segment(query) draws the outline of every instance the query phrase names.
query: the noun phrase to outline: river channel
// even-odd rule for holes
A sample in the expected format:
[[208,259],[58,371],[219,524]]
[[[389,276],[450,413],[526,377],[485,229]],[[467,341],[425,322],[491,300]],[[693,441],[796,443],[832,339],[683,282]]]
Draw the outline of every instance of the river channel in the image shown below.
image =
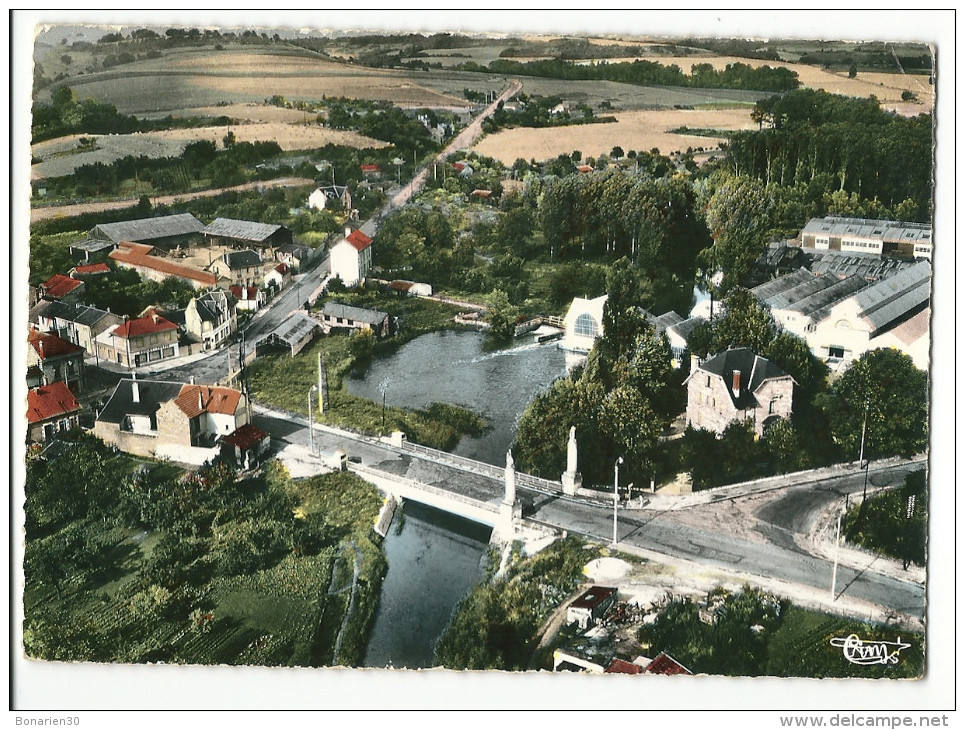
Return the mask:
[[432,402],[443,402],[464,406],[482,415],[490,421],[492,428],[481,436],[465,436],[453,451],[460,455],[497,465],[505,465],[505,455],[514,440],[518,420],[529,402],[567,371],[567,355],[555,342],[536,344],[533,336],[520,336],[508,349],[486,350],[486,335],[475,331],[440,331],[421,336],[407,343],[389,356],[374,360],[363,377],[348,379],[345,384],[349,392],[377,402],[381,400],[380,383],[387,380],[386,405],[409,408],[420,408]]
[[[567,355],[554,342],[538,345],[532,336],[519,337],[508,349],[487,350],[485,334],[473,331],[441,331],[417,337],[390,355],[373,361],[363,377],[346,380],[348,392],[380,402],[380,384],[387,380],[386,405],[416,409],[434,401],[462,405],[487,417],[493,428],[478,437],[464,437],[454,451],[460,455],[499,465],[505,464],[505,453],[514,440],[518,420],[529,401],[567,371]],[[484,575],[484,559],[492,528],[407,500],[382,545],[389,565],[363,666],[423,668],[433,666],[434,646],[450,621],[455,606]]]

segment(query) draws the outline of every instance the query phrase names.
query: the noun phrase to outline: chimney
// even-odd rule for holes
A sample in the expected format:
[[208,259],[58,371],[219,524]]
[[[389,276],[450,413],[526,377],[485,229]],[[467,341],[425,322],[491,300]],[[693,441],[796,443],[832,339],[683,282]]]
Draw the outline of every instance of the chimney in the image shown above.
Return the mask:
[[350,236],[352,232],[352,228],[346,225],[345,230],[345,236],[346,238]]
[[158,315],[155,311],[151,314],[154,324],[157,324],[159,319]]
[[195,376],[191,375],[189,379],[190,384],[193,385],[195,384]]
[[248,298],[248,291],[249,287],[247,286],[243,286],[241,290],[242,298],[242,300],[247,300]]
[[739,396],[741,387],[741,371],[733,370],[732,391],[735,397]]
[[198,390],[198,397],[199,401],[198,408],[199,406],[199,411],[203,411],[204,409],[204,405],[202,389],[200,387]]
[[41,358],[45,357],[44,356],[43,338],[38,338],[37,341],[37,346],[38,352]]

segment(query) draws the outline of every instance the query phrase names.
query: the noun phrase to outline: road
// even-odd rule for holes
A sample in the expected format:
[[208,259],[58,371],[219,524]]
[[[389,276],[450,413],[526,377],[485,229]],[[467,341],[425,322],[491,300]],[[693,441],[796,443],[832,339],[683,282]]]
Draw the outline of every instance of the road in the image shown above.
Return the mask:
[[[765,511],[774,520],[756,541],[735,537],[728,522],[719,520],[704,529],[687,524],[686,512],[619,508],[617,521],[619,546],[687,563],[696,570],[719,569],[756,583],[798,586],[825,599],[829,594],[833,561],[808,552],[805,537],[828,504],[861,491],[864,476],[849,473],[812,483],[771,490]],[[354,438],[346,434],[316,430],[316,449],[325,450],[340,448],[367,466],[486,501],[498,501],[503,495],[501,481],[397,450],[369,438]],[[608,543],[612,540],[613,512],[610,503],[539,493],[518,485],[518,493],[527,505],[523,516],[535,522]],[[856,569],[841,564],[837,576],[837,596],[923,619],[925,608],[924,586],[870,569]],[[307,417],[279,417],[260,412],[255,420],[281,442],[308,446]],[[879,483],[899,483],[914,466],[904,463],[881,470],[876,477]]]

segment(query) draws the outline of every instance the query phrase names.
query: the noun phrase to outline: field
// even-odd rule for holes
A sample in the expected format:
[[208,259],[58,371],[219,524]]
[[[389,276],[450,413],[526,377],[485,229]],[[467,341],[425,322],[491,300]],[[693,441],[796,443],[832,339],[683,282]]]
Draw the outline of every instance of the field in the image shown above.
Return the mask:
[[711,137],[675,134],[671,130],[682,126],[731,130],[753,129],[757,126],[751,121],[749,107],[735,107],[726,109],[633,111],[614,114],[618,121],[614,123],[548,128],[517,128],[504,130],[484,138],[474,148],[476,152],[499,159],[510,166],[518,158],[529,159],[533,157],[544,159],[579,150],[585,157],[609,153],[614,146],[620,146],[625,150],[648,151],[656,147],[663,154],[699,147],[708,148],[716,147],[720,140]]

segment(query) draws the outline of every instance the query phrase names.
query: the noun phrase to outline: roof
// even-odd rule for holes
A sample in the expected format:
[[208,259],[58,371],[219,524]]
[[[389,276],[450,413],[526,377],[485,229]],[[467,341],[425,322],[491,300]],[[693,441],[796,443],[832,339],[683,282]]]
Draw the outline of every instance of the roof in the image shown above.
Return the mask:
[[259,290],[255,285],[244,287],[244,291],[242,285],[231,285],[229,288],[230,293],[236,300],[249,299],[258,299]]
[[877,280],[893,274],[912,265],[909,261],[884,257],[876,254],[860,252],[819,251],[808,252],[812,260],[810,266],[811,271],[816,275],[826,273],[842,277],[853,275],[861,276],[870,281]]
[[266,240],[284,227],[280,225],[225,218],[217,218],[201,231],[205,236],[218,236],[260,242]]
[[138,337],[177,329],[177,325],[164,318],[156,314],[129,320],[118,326],[112,331],[113,335],[126,338]]
[[28,332],[28,342],[33,348],[41,360],[84,352],[84,348],[50,333],[43,333],[31,328]]
[[930,325],[931,307],[926,307],[915,315],[889,330],[889,334],[908,347],[924,337],[928,337],[930,333]]
[[323,315],[330,317],[335,317],[344,318],[359,322],[363,322],[372,325],[378,325],[384,322],[389,315],[382,311],[366,309],[343,304],[337,302],[329,301],[324,304],[322,311]]
[[360,230],[355,230],[344,239],[353,246],[357,251],[361,252],[372,243],[372,239]]
[[658,334],[662,334],[670,327],[683,321],[683,317],[673,311],[669,311],[661,315],[655,316],[645,311],[645,315],[647,319],[653,326]]
[[667,328],[667,332],[675,333],[681,337],[684,341],[688,340],[695,327],[702,322],[707,322],[707,320],[701,317],[691,317],[676,324],[672,325]]
[[[727,386],[727,390],[736,408],[740,409],[756,406],[756,401],[752,395],[765,381],[792,377],[771,361],[754,353],[749,347],[730,349],[704,361],[697,369],[722,378]],[[741,372],[741,389],[736,397],[731,388],[733,371]]]
[[220,290],[210,290],[201,296],[194,299],[196,310],[199,316],[202,321],[211,322],[217,321],[221,318],[223,310],[228,309],[237,305],[237,299],[233,293]]
[[587,173],[593,171],[594,168],[592,166],[585,164],[580,165],[575,169],[582,173]]
[[83,282],[62,274],[56,274],[41,285],[44,296],[59,299],[67,295],[79,287],[83,286]]
[[290,267],[285,263],[280,263],[273,269],[283,275],[288,273],[290,271]]
[[655,659],[648,664],[644,671],[650,674],[659,674],[671,676],[676,675],[691,675],[694,673],[665,652],[661,652]]
[[752,293],[760,300],[763,301],[794,288],[794,287],[811,281],[815,276],[805,268],[799,268],[797,270],[780,277],[768,281],[752,289]]
[[402,292],[407,292],[414,286],[415,282],[404,280],[392,280],[389,285],[391,289]]
[[84,265],[79,265],[74,267],[73,271],[78,274],[82,275],[110,273],[110,267],[105,263],[101,262],[99,263]]
[[149,245],[129,242],[122,242],[117,249],[109,253],[109,258],[131,266],[149,269],[171,276],[198,282],[211,287],[217,283],[217,277],[213,274],[188,267],[164,258],[150,255],[153,247]]
[[807,234],[825,234],[836,237],[846,236],[860,238],[865,238],[890,242],[917,243],[931,243],[932,231],[932,224],[910,223],[896,221],[835,217],[812,218],[801,231],[802,235]]
[[238,428],[233,432],[222,439],[223,442],[236,447],[244,451],[252,448],[265,439],[269,437],[268,433],[249,423]]
[[140,242],[201,232],[204,226],[199,220],[189,213],[103,224],[94,227],[91,231],[92,236],[99,234],[116,243],[125,242]]
[[90,327],[94,326],[106,317],[119,319],[118,315],[87,305],[57,301],[42,300],[29,310],[29,321],[36,323],[42,318],[63,320]]
[[95,253],[109,248],[113,248],[115,244],[113,241],[93,238],[88,238],[72,244],[68,248],[82,250],[91,253]]
[[183,385],[174,401],[178,408],[189,418],[195,417],[205,412],[214,414],[235,415],[241,396],[241,392],[233,389],[216,386],[196,385]]
[[311,252],[312,248],[305,245],[292,242],[293,243],[288,243],[278,246],[276,250],[280,252],[294,254],[298,256]]
[[75,397],[64,382],[59,381],[28,390],[27,399],[27,417],[28,423],[33,424],[71,413],[79,411],[80,406]]
[[931,264],[927,261],[922,261],[889,277],[867,287],[855,296],[857,303],[861,308],[861,315],[867,319],[874,329],[878,330],[908,314],[930,300],[931,284]]
[[271,333],[275,337],[292,346],[297,343],[314,329],[321,327],[317,321],[300,312],[294,312]]
[[608,673],[637,674],[643,673],[643,668],[639,665],[620,659],[614,658],[609,665],[603,672]]
[[262,259],[258,252],[248,249],[240,251],[230,251],[225,253],[222,258],[230,269],[233,270],[260,266],[262,263]]
[[[181,383],[161,381],[137,380],[128,378],[119,381],[110,398],[97,417],[97,421],[110,423],[121,424],[127,416],[132,415],[150,416],[156,412],[162,403],[167,402],[177,397],[182,387]],[[138,397],[136,403],[133,396],[133,384],[137,383]]]
[[843,300],[867,286],[867,281],[858,276],[852,276],[842,279],[830,274],[824,274],[816,277],[813,276],[807,281],[768,298],[763,302],[773,310],[790,310],[818,320],[822,319],[834,304]]
[[376,164],[364,164],[360,166],[360,170],[364,172],[377,172],[381,171],[381,167]]
[[474,189],[470,195],[483,198],[488,198],[492,195],[492,191],[485,189]]
[[592,586],[579,597],[570,604],[570,608],[578,608],[593,609],[616,594],[617,589],[612,587],[596,586]]

